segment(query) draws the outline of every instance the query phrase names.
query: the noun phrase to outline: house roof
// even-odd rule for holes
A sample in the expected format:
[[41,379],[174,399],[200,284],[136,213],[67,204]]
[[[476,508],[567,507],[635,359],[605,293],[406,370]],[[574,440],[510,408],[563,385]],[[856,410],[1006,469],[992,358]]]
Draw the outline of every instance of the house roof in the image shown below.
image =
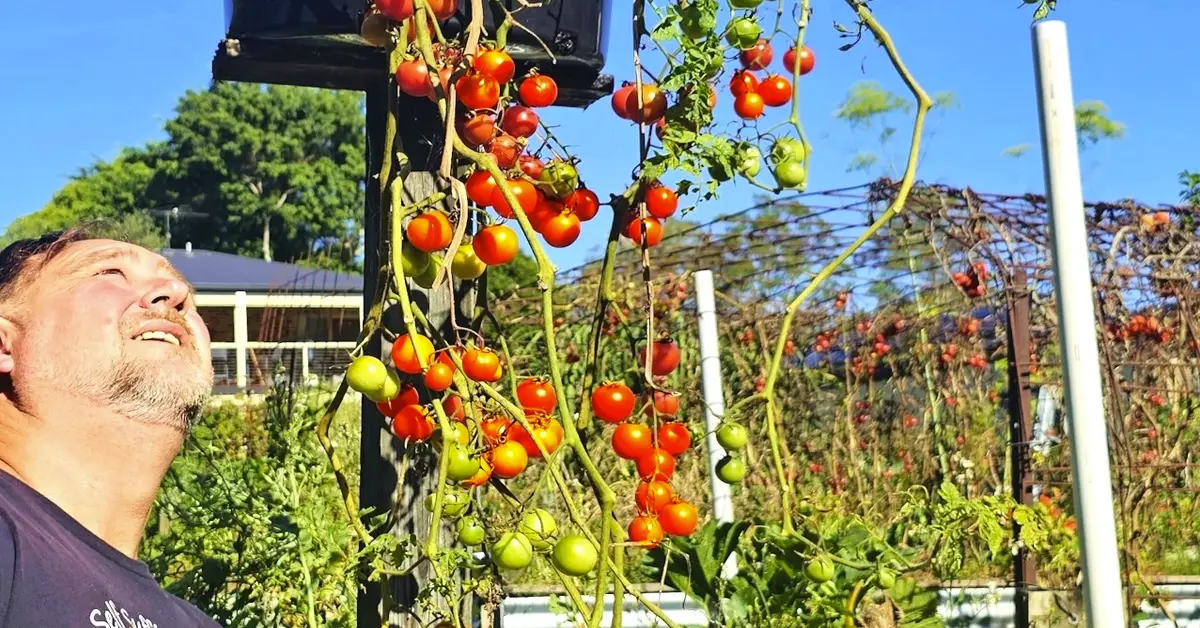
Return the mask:
[[285,292],[308,294],[335,294],[362,293],[364,281],[360,275],[305,267],[279,262],[272,262],[221,252],[189,249],[164,249],[160,251],[184,276],[198,292],[227,292],[244,291],[254,293]]

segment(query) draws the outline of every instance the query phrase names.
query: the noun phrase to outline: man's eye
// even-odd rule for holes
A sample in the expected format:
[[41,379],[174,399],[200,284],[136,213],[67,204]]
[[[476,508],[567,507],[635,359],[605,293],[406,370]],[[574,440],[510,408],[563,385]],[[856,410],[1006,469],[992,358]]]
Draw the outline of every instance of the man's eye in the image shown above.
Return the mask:
[[100,271],[96,275],[118,275],[124,277],[125,273],[121,270],[116,268],[111,268]]

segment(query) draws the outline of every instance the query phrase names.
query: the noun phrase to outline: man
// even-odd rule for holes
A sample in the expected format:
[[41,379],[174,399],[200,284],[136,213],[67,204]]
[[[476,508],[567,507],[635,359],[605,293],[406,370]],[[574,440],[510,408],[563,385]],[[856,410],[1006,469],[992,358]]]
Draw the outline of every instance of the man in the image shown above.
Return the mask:
[[92,238],[80,229],[15,243],[0,252],[0,627],[97,626],[131,628],[213,627],[218,625],[190,604],[165,592],[136,555],[159,486],[211,391],[212,372],[208,329],[198,315],[189,285],[164,258],[145,249],[117,241]]

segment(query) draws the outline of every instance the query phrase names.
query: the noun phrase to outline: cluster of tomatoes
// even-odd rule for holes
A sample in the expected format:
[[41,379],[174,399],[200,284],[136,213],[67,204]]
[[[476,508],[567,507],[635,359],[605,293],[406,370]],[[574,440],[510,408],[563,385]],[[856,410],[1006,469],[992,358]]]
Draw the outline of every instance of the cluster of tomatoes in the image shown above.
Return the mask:
[[986,292],[986,283],[989,277],[988,269],[985,263],[981,261],[977,261],[972,264],[971,268],[964,272],[957,272],[952,275],[952,280],[968,297],[975,298],[982,297]]
[[[591,394],[590,405],[595,417],[615,427],[610,441],[617,456],[634,462],[641,481],[634,494],[639,513],[628,526],[628,540],[640,546],[650,548],[660,544],[665,535],[688,536],[694,531],[699,521],[696,507],[678,496],[670,483],[676,469],[676,458],[691,449],[691,435],[686,425],[677,419],[680,406],[678,394],[665,390],[653,390],[642,403],[642,415],[658,426],[656,430],[634,419],[639,403],[633,391],[623,382],[610,381],[597,386]],[[651,374],[656,378],[665,378],[678,368],[681,358],[679,347],[671,338],[662,338],[651,343],[649,357],[643,349],[642,364],[649,358]]]
[[[470,515],[471,500],[469,491],[489,483],[493,478],[510,479],[522,474],[532,462],[558,450],[565,438],[564,426],[553,416],[558,400],[552,384],[544,378],[527,378],[518,383],[515,396],[529,427],[502,413],[470,414],[459,395],[446,392],[453,384],[457,368],[455,356],[467,381],[495,384],[505,375],[500,356],[487,347],[453,347],[437,350],[430,339],[420,334],[403,334],[393,342],[391,354],[392,368],[373,356],[362,356],[354,360],[346,373],[349,386],[371,400],[388,419],[393,435],[409,443],[429,441],[445,462],[447,485],[443,491],[442,515],[449,521],[456,521],[457,539],[467,546],[479,546],[485,541],[485,530],[476,517]],[[491,559],[502,569],[522,569],[531,561],[535,550],[549,551],[551,561],[561,572],[581,577],[595,567],[599,556],[590,540],[578,534],[558,535],[558,526],[549,513],[536,509],[527,512],[516,530],[503,533],[490,548]],[[420,377],[432,400],[424,404],[418,388],[400,381],[400,373]],[[449,434],[438,434],[434,405],[438,403],[450,422]],[[426,500],[426,508],[433,511],[433,495]]]
[[[734,98],[734,111],[740,118],[754,121],[763,115],[765,107],[780,107],[789,103],[794,89],[786,76],[776,73],[769,73],[761,79],[754,72],[766,70],[775,56],[770,42],[764,39],[757,39],[752,46],[741,51],[738,57],[743,68],[733,73],[728,89]],[[781,63],[793,77],[799,64],[799,75],[809,74],[815,66],[815,54],[807,45],[799,49],[791,48],[785,54]]]
[[1135,338],[1141,338],[1160,343],[1166,343],[1173,339],[1175,333],[1173,329],[1161,323],[1155,315],[1148,315],[1138,314],[1132,316],[1127,324],[1111,323],[1109,331],[1114,337],[1121,340],[1127,340]]

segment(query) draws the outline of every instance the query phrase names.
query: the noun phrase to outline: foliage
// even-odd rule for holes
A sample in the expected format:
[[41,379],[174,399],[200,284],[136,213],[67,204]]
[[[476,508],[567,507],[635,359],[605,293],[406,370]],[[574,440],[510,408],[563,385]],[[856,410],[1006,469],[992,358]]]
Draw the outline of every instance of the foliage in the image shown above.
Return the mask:
[[[330,394],[313,390],[288,400],[289,391],[277,391],[261,402],[228,399],[211,408],[191,434],[182,453],[170,469],[150,517],[142,558],[168,590],[189,600],[226,627],[283,626],[355,626],[354,609],[359,551],[347,528],[344,511],[325,456],[315,437],[316,418]],[[343,442],[357,441],[356,407],[346,404],[336,437]]]
[[[200,223],[204,229],[189,235],[195,246],[233,252],[267,259],[295,260],[319,250],[329,250],[344,266],[351,265],[356,254],[364,189],[362,140],[365,121],[361,95],[302,88],[219,83],[206,91],[185,93],[176,107],[176,117],[166,124],[172,160],[162,167],[171,199],[207,216]],[[348,241],[356,246],[341,247]]]
[[361,252],[359,245],[364,188],[362,139],[365,125],[361,95],[306,88],[219,83],[204,91],[190,91],[179,99],[174,118],[165,125],[166,139],[123,151],[110,162],[100,161],[76,174],[41,210],[14,220],[0,240],[5,242],[97,219],[111,219],[135,232],[135,239],[145,242],[147,219],[124,217],[180,207],[182,216],[172,223],[171,245],[180,246],[185,239],[200,248],[340,269],[357,269]]

